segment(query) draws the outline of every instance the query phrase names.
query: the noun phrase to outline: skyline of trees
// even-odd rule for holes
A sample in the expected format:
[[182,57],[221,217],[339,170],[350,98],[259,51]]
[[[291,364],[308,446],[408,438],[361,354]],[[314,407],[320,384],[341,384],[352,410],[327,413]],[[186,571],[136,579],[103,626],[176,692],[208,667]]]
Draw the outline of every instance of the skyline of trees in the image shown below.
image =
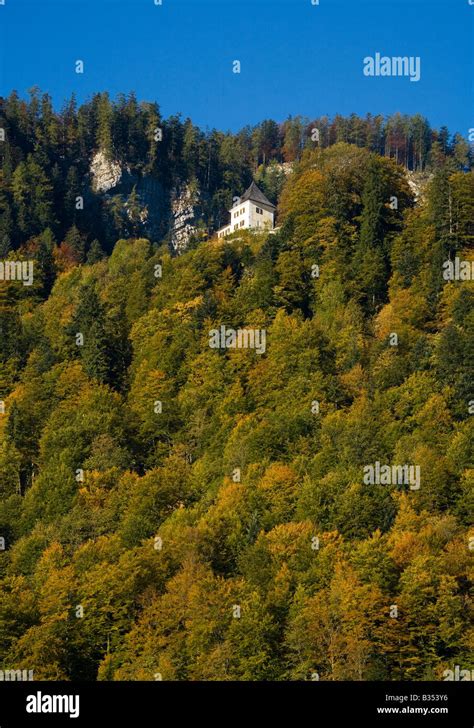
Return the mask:
[[[82,237],[79,254],[81,261],[97,239],[104,251],[110,253],[116,240],[121,237],[145,235],[160,243],[170,234],[172,193],[189,184],[198,194],[202,229],[212,232],[223,224],[234,195],[241,194],[254,176],[272,202],[277,201],[285,180],[285,174],[278,165],[299,162],[306,151],[316,148],[325,149],[343,141],[393,159],[407,169],[419,172],[433,172],[445,166],[447,159],[453,169],[468,169],[472,161],[472,152],[467,141],[458,134],[452,135],[446,127],[432,130],[427,118],[398,114],[386,118],[369,114],[364,118],[355,115],[314,118],[292,117],[280,123],[269,120],[233,133],[214,130],[204,131],[179,115],[163,118],[157,103],[139,102],[134,94],[121,94],[113,101],[107,93],[97,93],[88,101],[78,106],[73,95],[58,112],[54,110],[50,96],[34,87],[27,101],[14,92],[0,100],[0,127],[5,131],[5,141],[0,144],[0,242],[15,249],[49,228],[59,245],[76,227]],[[90,165],[93,155],[100,150],[108,161],[121,164],[123,179],[110,194],[97,193],[93,188]],[[147,222],[141,223],[141,212],[147,209],[153,213]],[[77,196],[82,198],[82,206],[77,208]]]

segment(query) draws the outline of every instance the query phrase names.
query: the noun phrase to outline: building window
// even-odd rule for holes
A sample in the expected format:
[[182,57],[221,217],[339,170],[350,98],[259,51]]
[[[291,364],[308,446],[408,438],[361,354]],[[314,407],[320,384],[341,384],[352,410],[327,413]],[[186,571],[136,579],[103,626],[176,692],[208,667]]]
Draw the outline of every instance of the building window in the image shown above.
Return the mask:
[[240,227],[243,227],[245,223],[245,222],[243,219],[240,224]]
[[263,214],[263,209],[262,209],[258,207],[256,207],[256,213],[259,214]]

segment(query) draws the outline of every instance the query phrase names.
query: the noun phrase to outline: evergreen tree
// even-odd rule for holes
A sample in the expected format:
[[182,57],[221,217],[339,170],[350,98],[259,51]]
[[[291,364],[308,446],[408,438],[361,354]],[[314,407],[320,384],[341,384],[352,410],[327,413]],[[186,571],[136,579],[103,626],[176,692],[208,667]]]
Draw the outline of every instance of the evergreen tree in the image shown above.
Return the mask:
[[54,256],[55,242],[52,232],[49,228],[40,236],[36,258],[41,272],[42,286],[42,297],[47,298],[51,292],[56,278],[57,272]]
[[113,157],[112,122],[113,112],[108,93],[98,94],[97,101],[97,121],[96,144],[98,148],[102,151],[110,161]]
[[360,245],[364,250],[382,247],[384,231],[383,218],[384,207],[383,190],[381,181],[379,163],[374,159],[370,164],[367,170],[367,178],[362,195],[362,209],[360,229]]
[[102,248],[99,241],[96,239],[92,241],[91,245],[87,254],[87,264],[92,265],[101,260],[105,257],[105,253]]
[[88,285],[80,291],[80,300],[68,329],[70,336],[75,338],[78,334],[82,334],[82,344],[77,347],[86,374],[102,383],[109,382],[111,362],[111,349],[110,338],[107,328],[104,309],[96,292],[92,285]]
[[79,230],[75,224],[68,231],[64,241],[67,246],[71,249],[77,261],[80,263],[84,262],[85,258],[85,237]]
[[53,206],[53,186],[44,170],[37,164],[32,155],[29,155],[26,162],[20,162],[13,175],[12,185],[13,197],[16,206],[18,226],[25,238],[33,234],[38,234],[48,227],[54,228],[55,220]]

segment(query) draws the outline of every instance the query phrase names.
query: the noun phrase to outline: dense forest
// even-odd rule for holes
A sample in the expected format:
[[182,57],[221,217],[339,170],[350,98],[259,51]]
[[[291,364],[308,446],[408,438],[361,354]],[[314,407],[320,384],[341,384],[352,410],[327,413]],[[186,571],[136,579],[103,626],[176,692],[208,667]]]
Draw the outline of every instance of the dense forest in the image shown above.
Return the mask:
[[[468,144],[445,129],[434,131],[422,117],[358,117],[263,123],[235,134],[201,131],[188,120],[162,119],[157,105],[139,103],[132,95],[113,102],[103,93],[77,109],[73,99],[57,114],[48,96],[34,91],[28,104],[14,94],[0,103],[1,144],[0,219],[3,259],[34,261],[33,286],[14,279],[0,283],[0,669],[28,669],[39,680],[442,680],[446,670],[474,668],[470,580],[473,554],[474,304],[471,276],[445,276],[446,262],[473,261],[474,181]],[[202,195],[202,234],[179,256],[170,249],[164,215],[162,237],[149,239],[142,229],[138,178],[148,175],[168,191],[183,183],[197,183]],[[278,230],[270,234],[243,230],[219,241],[212,233],[233,198],[254,178],[278,205]],[[131,193],[96,194],[90,183],[90,157],[98,151],[130,168]],[[223,326],[266,331],[266,349],[209,347],[209,332]],[[421,485],[365,483],[364,470],[373,463],[419,467]],[[415,198],[409,174],[423,178],[422,192]],[[76,210],[76,196],[83,194],[84,208]]]
[[[87,257],[93,262],[102,251],[110,253],[119,238],[144,236],[155,242],[169,241],[172,196],[187,188],[195,195],[197,224],[194,237],[198,242],[226,223],[233,197],[242,193],[254,178],[272,202],[277,202],[286,178],[282,163],[294,164],[307,149],[324,148],[345,142],[393,159],[408,170],[420,173],[441,168],[448,157],[454,169],[469,169],[472,153],[466,140],[445,128],[434,130],[423,116],[359,116],[308,119],[298,116],[279,124],[272,120],[266,120],[254,128],[248,127],[235,134],[217,131],[203,132],[188,119],[182,121],[178,115],[164,120],[156,103],[139,103],[133,94],[123,95],[112,101],[107,93],[98,93],[88,102],[78,107],[73,96],[58,113],[53,109],[51,97],[34,87],[27,102],[14,93],[0,101],[0,125],[4,139],[0,144],[0,253],[8,246],[15,248],[49,230],[55,243],[62,246],[63,253],[83,263]],[[116,180],[109,183],[105,192],[95,188],[92,162],[99,151],[110,164],[109,175],[119,170]]]

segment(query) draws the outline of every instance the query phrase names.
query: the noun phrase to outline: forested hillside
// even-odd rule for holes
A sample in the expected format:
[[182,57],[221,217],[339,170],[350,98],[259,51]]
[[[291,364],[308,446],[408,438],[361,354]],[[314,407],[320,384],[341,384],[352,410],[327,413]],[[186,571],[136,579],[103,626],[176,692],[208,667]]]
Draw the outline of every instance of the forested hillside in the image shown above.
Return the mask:
[[270,119],[236,133],[201,130],[188,119],[177,117],[163,118],[157,103],[139,102],[132,93],[112,101],[107,93],[98,93],[88,102],[78,106],[73,96],[58,113],[53,108],[51,98],[34,87],[27,102],[14,93],[0,101],[0,127],[5,140],[0,142],[0,255],[9,247],[16,248],[49,230],[65,257],[74,257],[78,262],[95,261],[101,250],[110,253],[119,237],[144,236],[155,242],[166,241],[171,249],[181,250],[198,242],[226,223],[233,198],[247,188],[253,177],[272,202],[276,203],[291,164],[299,160],[305,149],[326,148],[342,141],[394,159],[405,168],[420,173],[440,167],[447,156],[455,169],[469,166],[469,144],[458,134],[451,135],[446,126],[436,131],[422,115],[349,117],[291,118],[280,124]]
[[[28,106],[12,95],[0,108],[7,130],[0,188],[2,237],[12,244],[2,257],[34,261],[34,284],[0,281],[0,532],[5,548],[0,551],[0,668],[34,670],[35,679],[98,680],[442,680],[446,669],[474,669],[469,587],[472,569],[474,312],[472,278],[442,275],[448,262],[473,260],[474,179],[465,142],[431,130],[423,120],[319,120],[321,145],[303,142],[295,119],[282,128],[270,122],[238,134],[202,133],[188,121],[161,121],[158,109],[127,98],[112,105],[104,94],[88,104],[53,114],[48,98],[34,96]],[[209,239],[197,238],[181,256],[174,255],[166,235],[146,240],[136,219],[123,212],[126,199],[96,194],[88,186],[88,162],[93,149],[129,165],[131,177],[155,176],[165,190],[197,180],[203,200],[203,228]],[[219,241],[211,234],[235,194],[254,176],[277,204],[280,228],[274,235],[244,231]],[[210,332],[221,327],[266,331],[266,350],[209,347]],[[374,463],[419,467],[420,486],[365,482],[364,469]],[[405,168],[430,173],[424,196],[415,203]],[[144,141],[158,118],[164,139],[154,147]],[[275,165],[292,161],[292,174],[277,176]],[[87,204],[77,212],[73,202],[80,187]]]

